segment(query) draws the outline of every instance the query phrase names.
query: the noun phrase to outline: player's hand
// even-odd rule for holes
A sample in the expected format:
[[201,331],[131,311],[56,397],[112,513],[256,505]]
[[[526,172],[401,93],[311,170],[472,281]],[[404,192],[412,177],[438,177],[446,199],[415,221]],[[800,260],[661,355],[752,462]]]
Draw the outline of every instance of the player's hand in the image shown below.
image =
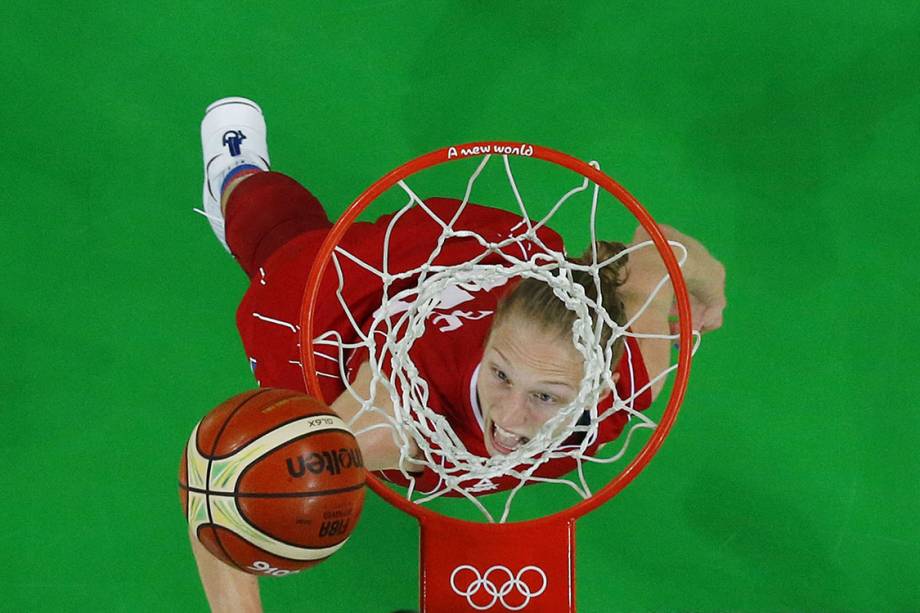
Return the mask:
[[[720,328],[723,323],[723,312],[727,305],[725,294],[725,273],[724,268],[720,264],[708,277],[705,284],[698,284],[694,286],[688,286],[688,291],[691,309],[692,329],[704,334]],[[676,300],[672,305],[669,320],[672,334],[678,334],[678,314]]]
[[726,306],[726,302],[723,291],[719,295],[703,300],[695,294],[691,294],[690,298],[692,318],[692,328],[704,334],[720,328],[723,322],[723,312]]

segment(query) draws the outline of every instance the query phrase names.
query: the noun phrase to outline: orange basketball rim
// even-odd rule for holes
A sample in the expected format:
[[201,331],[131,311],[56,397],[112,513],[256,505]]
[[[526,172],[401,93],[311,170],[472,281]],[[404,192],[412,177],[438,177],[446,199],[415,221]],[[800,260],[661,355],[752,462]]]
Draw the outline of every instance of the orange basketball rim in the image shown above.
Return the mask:
[[679,351],[675,378],[666,408],[652,435],[635,457],[610,482],[589,497],[558,513],[537,519],[511,523],[476,523],[445,516],[407,500],[369,473],[368,486],[389,503],[416,517],[420,524],[420,603],[422,612],[433,613],[475,611],[575,612],[575,524],[579,517],[611,499],[624,488],[646,467],[663,443],[676,418],[685,393],[691,364],[692,337],[689,297],[680,266],[660,228],[642,205],[625,189],[600,169],[557,150],[519,142],[485,141],[452,146],[433,151],[397,167],[367,188],[346,210],[328,234],[311,269],[305,289],[300,318],[301,361],[307,391],[321,399],[313,349],[314,311],[321,297],[318,291],[334,250],[355,220],[376,198],[407,177],[425,169],[454,160],[491,155],[532,157],[570,169],[615,197],[648,232],[665,265],[674,290],[679,318]]

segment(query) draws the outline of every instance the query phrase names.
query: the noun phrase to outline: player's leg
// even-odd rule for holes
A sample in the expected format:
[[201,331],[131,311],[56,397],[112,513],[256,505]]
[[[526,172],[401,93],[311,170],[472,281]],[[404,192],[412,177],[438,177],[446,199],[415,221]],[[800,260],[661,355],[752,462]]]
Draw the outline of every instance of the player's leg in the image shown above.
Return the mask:
[[307,189],[291,178],[276,172],[264,172],[248,176],[236,183],[226,199],[225,211],[227,243],[231,252],[248,275],[253,278],[259,275],[259,269],[268,257],[292,239],[306,232],[314,230],[328,230],[332,225],[320,203]]
[[203,196],[204,210],[218,239],[236,258],[250,277],[254,276],[265,259],[289,240],[306,231],[330,228],[331,224],[317,199],[295,181],[279,173],[270,172],[266,126],[260,107],[251,100],[236,97],[218,100],[207,108],[201,128],[205,173]]
[[221,197],[221,213],[226,219],[226,209],[227,203],[236,186],[252,174],[246,174],[246,175],[235,177],[227,183],[222,192]]

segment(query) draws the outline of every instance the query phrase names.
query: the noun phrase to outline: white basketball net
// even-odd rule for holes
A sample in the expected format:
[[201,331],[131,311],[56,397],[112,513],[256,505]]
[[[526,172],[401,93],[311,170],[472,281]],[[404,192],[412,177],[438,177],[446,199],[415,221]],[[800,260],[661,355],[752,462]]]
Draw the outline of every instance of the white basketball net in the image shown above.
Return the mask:
[[[591,265],[578,265],[567,261],[564,255],[547,247],[536,233],[563,207],[591,186],[590,244],[597,244],[595,223],[600,189],[586,178],[559,198],[542,219],[532,219],[518,189],[507,154],[502,156],[506,175],[519,210],[522,233],[495,243],[467,230],[457,231],[452,226],[469,201],[475,182],[492,156],[486,155],[468,180],[463,201],[451,222],[441,221],[403,180],[398,183],[409,198],[402,209],[394,215],[386,232],[382,271],[374,268],[337,246],[331,260],[339,278],[338,302],[348,315],[358,342],[346,343],[335,333],[324,333],[313,340],[317,352],[334,347],[340,357],[342,382],[362,407],[352,424],[368,411],[385,417],[385,423],[371,428],[389,428],[401,452],[401,470],[411,484],[405,496],[420,505],[449,493],[464,495],[491,521],[497,520],[475,497],[488,492],[491,479],[510,474],[520,481],[507,498],[498,521],[507,520],[514,495],[527,483],[550,482],[564,485],[585,499],[592,494],[583,470],[586,463],[613,463],[623,457],[636,430],[656,428],[654,420],[634,408],[636,398],[676,368],[676,363],[657,373],[648,372],[650,382],[625,398],[618,397],[614,381],[613,346],[618,338],[628,336],[676,341],[678,334],[640,335],[628,330],[669,279],[665,273],[638,313],[622,326],[610,318],[600,302],[587,299],[583,287],[571,279],[572,270],[586,270],[600,287],[599,269],[640,249],[656,249],[651,241],[631,246],[608,260],[597,261],[596,249]],[[482,457],[468,451],[444,416],[435,413],[428,405],[429,384],[408,357],[411,347],[424,333],[446,289],[456,286],[470,292],[492,288],[514,277],[534,277],[550,285],[556,296],[578,315],[571,334],[574,345],[584,359],[584,374],[575,400],[552,417],[536,436],[510,454]],[[411,270],[392,271],[389,266],[389,240],[393,227],[410,207],[422,207],[443,229],[436,248],[424,264]],[[349,259],[379,277],[382,288],[381,305],[370,323],[354,321],[341,292],[348,280],[342,274],[341,258]],[[350,351],[366,348],[373,375],[370,397],[362,397],[348,382],[343,366]],[[629,425],[616,444],[605,446],[602,452],[590,457],[586,451],[597,441],[599,424],[619,410],[630,414]],[[460,265],[440,266],[432,264],[445,244],[456,238],[474,238],[481,245],[481,252]],[[577,470],[563,478],[549,479],[533,474],[544,464],[562,456],[577,460]],[[415,490],[413,475],[427,468],[438,473],[442,485],[434,491],[422,492]],[[378,383],[388,392],[395,414],[391,416],[376,407]],[[599,414],[597,401],[606,390],[612,390],[613,405]],[[526,260],[526,249],[508,249],[526,240],[540,248]],[[602,324],[615,331],[604,345],[600,343]],[[584,433],[578,444],[563,444],[574,433]],[[409,456],[410,440],[421,450],[421,457]],[[670,243],[680,251],[679,264],[686,260],[686,249],[678,243]],[[499,255],[502,261],[498,264],[482,263],[485,258]],[[403,289],[407,278],[415,283],[408,289],[392,290],[397,281]],[[591,417],[587,426],[577,423],[586,410]],[[695,333],[694,352],[699,344],[699,335]],[[389,362],[389,375],[382,366]],[[521,257],[510,255],[520,250]]]

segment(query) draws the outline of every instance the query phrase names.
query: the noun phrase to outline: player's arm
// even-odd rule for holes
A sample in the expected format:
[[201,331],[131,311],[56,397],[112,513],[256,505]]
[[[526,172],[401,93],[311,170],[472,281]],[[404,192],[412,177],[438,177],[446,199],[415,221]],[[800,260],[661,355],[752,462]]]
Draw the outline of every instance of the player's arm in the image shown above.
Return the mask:
[[[199,573],[211,610],[216,613],[256,613],[262,611],[259,590],[258,577],[233,568],[212,555],[198,540],[195,534],[190,531],[190,538]],[[356,437],[361,448],[365,466],[369,470],[380,470],[397,468],[400,460],[400,448],[393,440],[392,429],[384,416],[375,411],[365,411],[352,423],[352,419],[361,411],[361,403],[346,390],[330,405],[346,423],[351,423],[352,430],[359,433]],[[360,396],[368,397],[373,375],[369,365],[366,361],[360,368],[352,386]],[[389,395],[383,386],[378,383],[375,399],[375,406],[388,415],[394,415]],[[379,428],[367,429],[372,426],[387,424]]]
[[[199,573],[211,610],[216,613],[257,613],[262,611],[259,589],[258,577],[238,570],[219,560],[200,543],[194,533],[190,532],[190,538]],[[397,468],[401,452],[393,440],[391,427],[380,427],[356,435],[367,470],[379,470]],[[331,406],[345,422],[349,422],[361,410],[361,403],[346,390]],[[367,397],[372,379],[372,372],[366,361],[360,368],[352,386],[359,395]],[[381,414],[367,410],[350,427],[356,433],[373,425],[389,423]],[[375,406],[391,416],[393,412],[388,393],[382,385],[378,385]]]
[[258,577],[236,569],[218,559],[199,542],[194,532],[190,531],[189,536],[201,580],[212,613],[262,613],[259,589]]
[[[690,297],[693,329],[706,333],[722,326],[722,313],[726,305],[724,290],[725,286],[725,268],[699,241],[667,225],[659,225],[667,240],[681,243],[687,250],[687,258],[682,269]],[[648,247],[631,253],[627,265],[628,278],[620,289],[628,317],[634,316],[645,303],[651,293],[667,272],[660,255],[654,248]],[[655,296],[650,304],[632,324],[632,330],[637,333],[665,335],[670,334],[669,316],[674,302],[674,292],[670,283],[665,283]],[[670,364],[670,341],[661,339],[639,339],[640,350],[648,372],[655,373],[664,371]],[[650,236],[641,225],[636,231],[631,244],[637,244],[650,240]],[[657,397],[664,385],[664,379],[652,386],[653,397]],[[677,258],[683,256],[680,248],[671,248]]]
[[[399,468],[400,459],[400,446],[393,440],[394,432],[389,422],[381,412],[391,417],[394,413],[389,393],[383,385],[378,382],[374,399],[376,408],[380,411],[363,411],[355,421],[351,420],[360,412],[362,405],[347,389],[332,403],[331,408],[347,423],[356,435],[367,470],[375,471]],[[369,363],[364,361],[351,385],[359,396],[368,399],[373,376]],[[414,454],[418,451],[413,443],[408,453]]]
[[[726,307],[725,286],[726,273],[723,264],[713,257],[699,241],[667,225],[660,225],[667,239],[681,243],[687,250],[687,259],[682,268],[683,275],[686,282],[691,304],[692,322],[692,329],[705,333],[720,328],[723,322],[723,311]],[[642,226],[637,229],[633,243],[651,239]],[[680,250],[675,248],[674,252],[676,257],[680,258],[682,254]],[[655,253],[655,257],[663,270],[664,264]]]

